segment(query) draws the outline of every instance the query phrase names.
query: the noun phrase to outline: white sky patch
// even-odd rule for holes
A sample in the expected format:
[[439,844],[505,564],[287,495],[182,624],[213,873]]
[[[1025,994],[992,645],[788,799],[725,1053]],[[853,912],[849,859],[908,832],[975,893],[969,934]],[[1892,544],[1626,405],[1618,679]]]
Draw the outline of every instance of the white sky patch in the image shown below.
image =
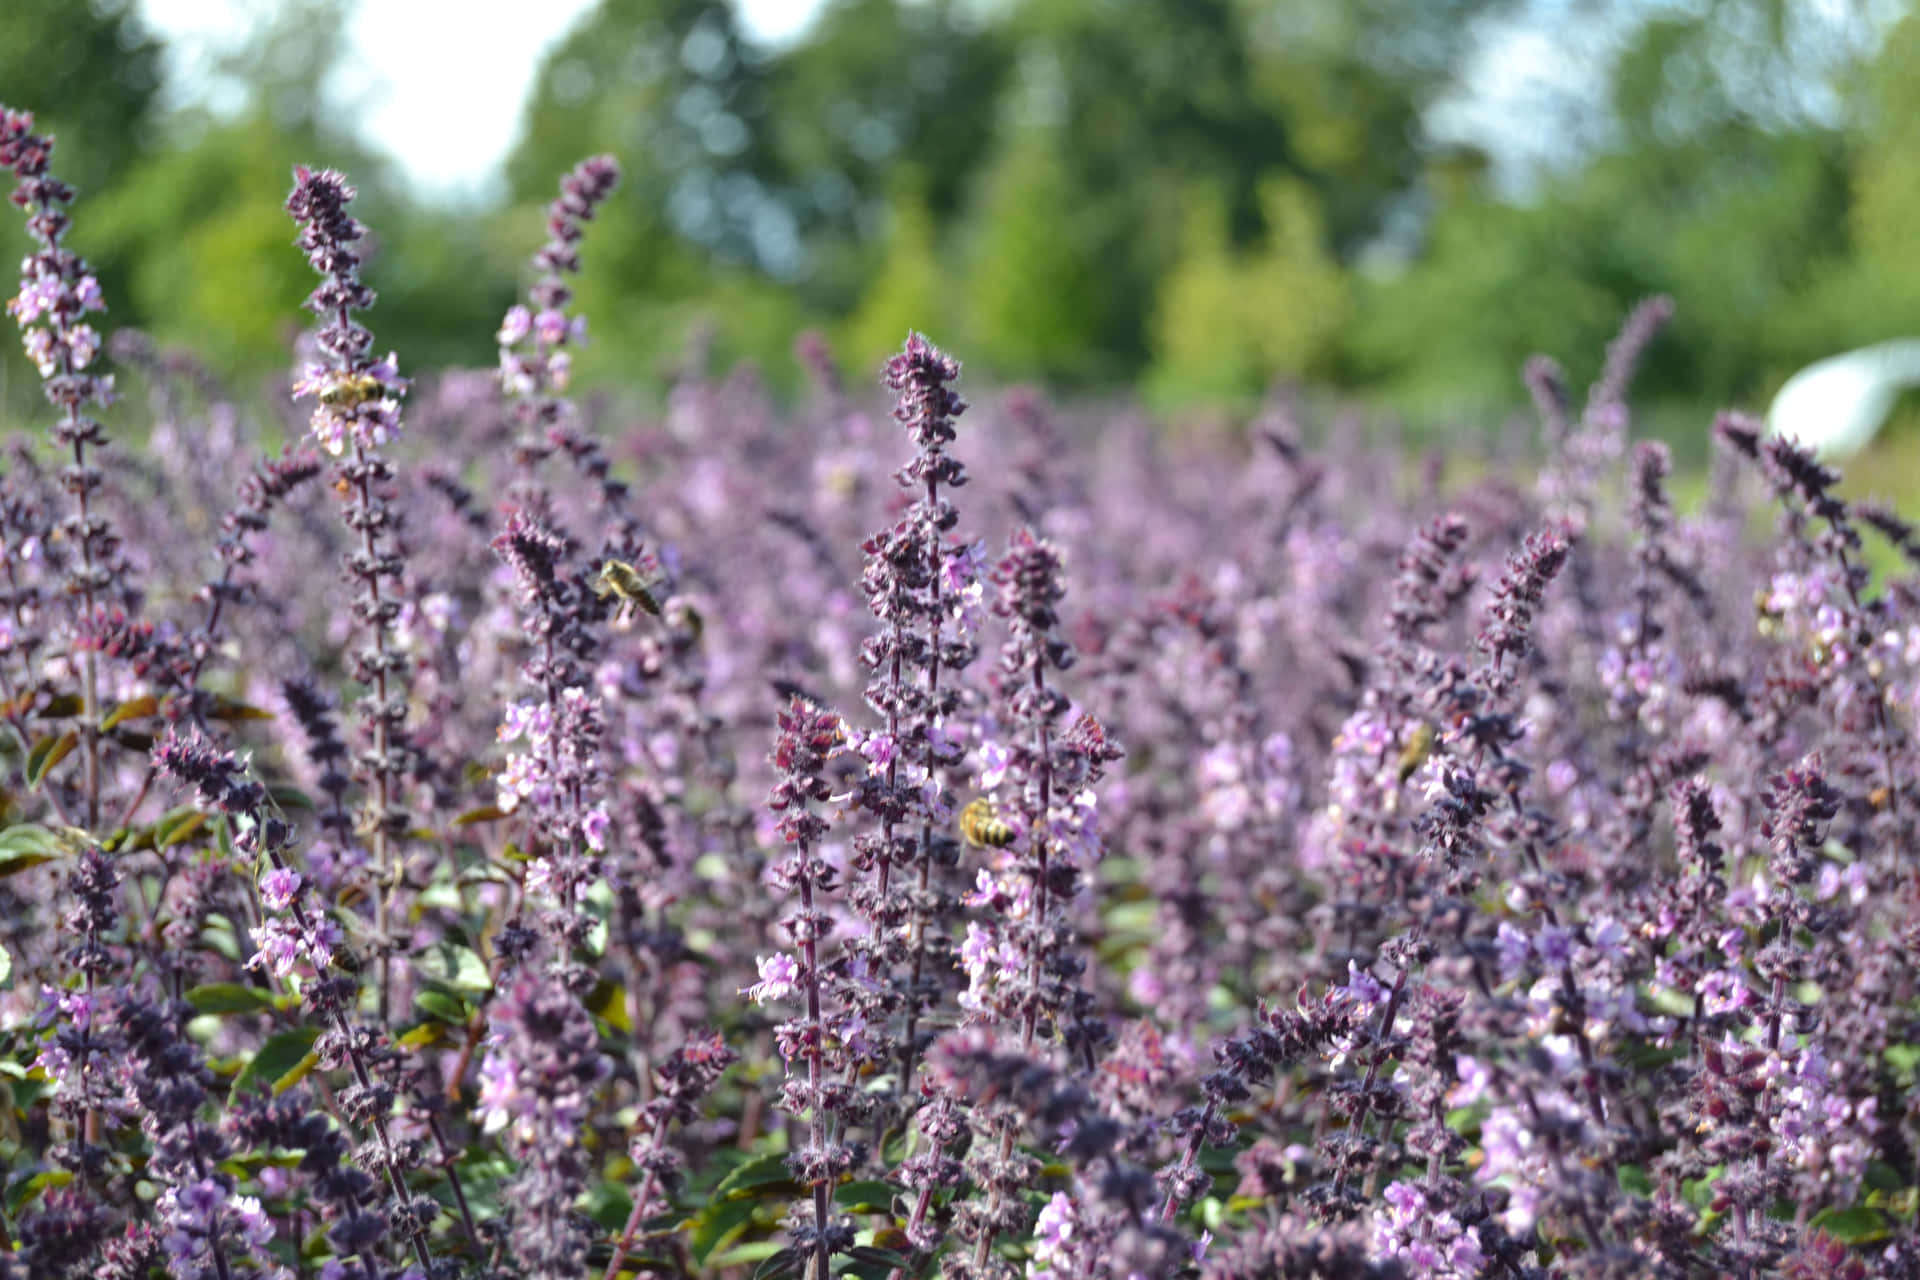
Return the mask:
[[1608,77],[1615,52],[1590,30],[1571,40],[1565,32],[1510,21],[1483,26],[1479,47],[1467,58],[1457,89],[1437,102],[1427,117],[1428,134],[1439,141],[1478,144],[1495,159],[1494,188],[1510,197],[1522,196],[1553,169],[1581,160],[1602,140]]
[[336,84],[347,100],[356,104],[364,139],[399,159],[416,188],[429,197],[484,198],[497,194],[500,163],[516,138],[522,109],[532,89],[540,57],[592,7],[590,0],[545,0],[538,4],[477,3],[473,0],[402,0],[360,5],[349,28],[352,52]]
[[[349,51],[333,87],[352,107],[364,140],[394,158],[424,197],[449,201],[485,200],[499,193],[501,164],[517,137],[521,114],[543,55],[594,8],[593,0],[361,0],[348,24]],[[176,98],[224,107],[208,77],[208,56],[274,13],[273,0],[140,0],[145,21],[171,44]],[[742,0],[738,7],[748,34],[771,45],[793,40],[812,17],[821,0]]]

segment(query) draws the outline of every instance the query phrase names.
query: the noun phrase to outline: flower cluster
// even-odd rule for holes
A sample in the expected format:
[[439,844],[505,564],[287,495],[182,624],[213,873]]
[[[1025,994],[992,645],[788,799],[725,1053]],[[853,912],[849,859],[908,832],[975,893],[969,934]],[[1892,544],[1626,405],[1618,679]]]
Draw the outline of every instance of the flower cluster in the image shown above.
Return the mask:
[[511,813],[524,807],[528,817],[530,862],[525,882],[529,894],[550,904],[549,920],[559,949],[555,964],[566,967],[572,949],[583,945],[593,922],[581,911],[581,900],[598,875],[599,856],[607,850],[610,822],[601,757],[605,728],[598,697],[589,689],[587,671],[599,646],[590,625],[596,609],[592,594],[567,565],[571,544],[535,520],[515,512],[492,545],[514,575],[525,611],[525,632],[532,644],[521,674],[537,696],[507,705],[498,732],[500,741],[525,745],[508,755],[498,782],[498,807]]
[[[1097,405],[958,383],[959,363],[914,333],[865,391],[807,342],[815,394],[788,411],[753,371],[711,374],[703,345],[674,363],[665,397],[569,395],[580,328],[571,299],[586,220],[607,208],[615,172],[595,159],[564,179],[528,298],[501,325],[501,365],[423,378],[400,431],[401,382],[363,327],[362,229],[341,175],[300,169],[290,208],[321,281],[300,389],[315,439],[263,462],[276,426],[192,356],[129,333],[109,345],[151,414],[138,449],[102,452],[98,287],[68,249],[70,197],[26,117],[0,111],[0,149],[35,237],[13,308],[58,413],[52,438],[6,444],[0,479],[0,1279],[315,1276],[323,1280],[496,1280],[509,1276],[1210,1280],[1315,1276],[1920,1276],[1912,1210],[1920,1193],[1920,894],[1913,871],[1920,679],[1920,533],[1748,418],[1722,418],[1704,506],[1687,509],[1689,451],[1634,439],[1627,381],[1669,306],[1636,310],[1581,410],[1550,361],[1529,365],[1545,448],[1464,478],[1365,441],[1284,389],[1241,432],[1202,437]],[[545,474],[560,451],[583,484]]]
[[[793,1252],[824,1276],[831,1257],[853,1246],[853,1227],[830,1210],[832,1187],[863,1158],[861,1148],[840,1136],[842,1122],[857,1099],[849,1068],[866,1028],[857,1011],[828,1007],[822,944],[833,930],[825,896],[837,887],[833,869],[821,858],[820,845],[829,825],[815,808],[831,798],[827,765],[844,748],[847,734],[839,717],[795,695],[780,713],[772,761],[778,775],[767,802],[787,851],[767,872],[772,885],[798,902],[779,922],[799,954],[760,960],[761,981],[749,990],[756,1001],[801,997],[804,1011],[774,1028],[778,1051],[790,1074],[781,1088],[781,1107],[806,1126],[787,1162],[809,1197],[788,1219]],[[803,1065],[804,1078],[790,1073]]]
[[523,974],[493,1003],[489,1046],[480,1072],[482,1083],[478,1107],[484,1129],[503,1131],[518,1166],[511,1201],[518,1206],[509,1240],[522,1274],[552,1280],[582,1275],[590,1238],[574,1207],[585,1188],[589,1165],[579,1137],[591,1114],[594,1092],[610,1071],[610,1062],[600,1053],[597,1031],[573,994],[557,983]]
[[500,350],[499,377],[523,434],[515,446],[521,461],[531,464],[559,447],[577,459],[595,459],[591,470],[603,483],[609,480],[606,460],[592,440],[578,431],[567,395],[573,358],[569,348],[585,340],[585,318],[567,314],[573,291],[566,279],[582,269],[577,247],[598,206],[610,197],[621,176],[616,161],[608,155],[582,161],[561,183],[561,193],[547,210],[548,241],[533,257],[539,277],[528,293],[529,305],[515,304],[506,314],[496,335]]

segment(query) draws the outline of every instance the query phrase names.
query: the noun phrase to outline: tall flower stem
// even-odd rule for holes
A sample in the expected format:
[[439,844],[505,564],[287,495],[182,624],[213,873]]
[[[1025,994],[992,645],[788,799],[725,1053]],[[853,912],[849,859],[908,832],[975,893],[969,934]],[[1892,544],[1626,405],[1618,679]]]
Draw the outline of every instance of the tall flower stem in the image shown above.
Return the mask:
[[75,553],[68,570],[67,592],[77,601],[75,647],[80,651],[81,721],[77,735],[83,771],[82,811],[88,832],[99,829],[102,803],[98,645],[88,637],[118,575],[118,539],[109,520],[96,512],[93,501],[105,478],[89,450],[103,449],[108,442],[102,425],[82,412],[87,405],[107,406],[114,398],[112,378],[87,372],[100,348],[99,334],[83,319],[88,312],[105,310],[99,287],[86,262],[62,243],[72,223],[66,209],[76,193],[49,171],[53,139],[32,132],[32,115],[0,106],[0,163],[18,179],[11,200],[27,212],[27,229],[39,247],[22,260],[21,292],[7,304],[22,329],[25,347],[41,375],[45,397],[62,415],[50,434],[72,459],[59,473],[60,483],[72,499],[72,512],[60,525]]
[[363,821],[374,871],[374,937],[379,956],[378,1005],[382,1022],[389,1016],[392,982],[391,900],[404,878],[395,843],[411,822],[396,801],[412,753],[401,732],[408,715],[404,655],[393,651],[390,632],[401,611],[399,584],[405,568],[395,543],[397,518],[379,489],[393,480],[393,470],[377,450],[400,431],[400,398],[407,388],[392,356],[377,362],[371,356],[373,337],[353,316],[373,305],[374,293],[360,281],[356,247],[365,230],[346,210],[356,193],[340,174],[297,167],[294,187],[285,208],[300,228],[298,243],[322,279],[304,304],[322,321],[315,338],[326,360],[308,368],[294,386],[295,395],[317,400],[310,425],[317,440],[332,455],[345,457],[336,470],[349,499],[342,519],[358,541],[345,566],[358,587],[351,609],[367,640],[352,656],[352,674],[369,689],[360,707],[369,724],[370,749],[357,758],[358,775],[369,792]]

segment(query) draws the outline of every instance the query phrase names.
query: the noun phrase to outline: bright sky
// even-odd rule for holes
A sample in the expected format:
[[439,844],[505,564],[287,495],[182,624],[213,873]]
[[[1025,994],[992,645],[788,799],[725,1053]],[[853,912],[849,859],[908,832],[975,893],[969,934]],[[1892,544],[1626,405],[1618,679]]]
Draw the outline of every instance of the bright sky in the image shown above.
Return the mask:
[[[365,138],[398,158],[425,194],[455,199],[485,196],[515,138],[521,109],[542,54],[594,5],[587,0],[360,0],[350,30],[352,53],[344,89],[359,105]],[[228,43],[272,10],[274,0],[139,0],[148,23],[174,46],[176,83],[190,101],[208,49]],[[802,29],[822,0],[737,0],[747,31],[770,44],[792,37]]]

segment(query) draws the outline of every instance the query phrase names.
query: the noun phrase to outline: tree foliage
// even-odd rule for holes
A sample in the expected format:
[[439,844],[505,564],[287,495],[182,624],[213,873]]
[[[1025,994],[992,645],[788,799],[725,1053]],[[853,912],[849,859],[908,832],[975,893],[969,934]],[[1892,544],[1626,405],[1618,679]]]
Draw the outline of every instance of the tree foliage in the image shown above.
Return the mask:
[[[1244,397],[1276,377],[1306,377],[1390,392],[1403,404],[1515,402],[1514,367],[1536,348],[1567,357],[1601,350],[1619,312],[1648,292],[1673,294],[1679,314],[1647,369],[1653,395],[1754,401],[1810,359],[1920,328],[1920,268],[1907,245],[1920,202],[1920,21],[1888,22],[1889,4],[1730,0],[1583,9],[1530,0],[1114,0],[830,0],[800,38],[774,49],[756,44],[729,0],[602,0],[544,57],[507,166],[507,207],[459,213],[415,203],[400,174],[378,165],[331,92],[352,0],[299,0],[226,52],[217,72],[244,91],[239,111],[155,116],[161,52],[122,0],[75,6],[19,0],[0,13],[0,79],[76,141],[68,161],[97,211],[86,234],[120,319],[168,334],[212,334],[230,371],[285,366],[285,334],[264,303],[286,286],[227,266],[267,242],[279,194],[257,175],[298,162],[349,164],[388,237],[368,266],[398,339],[437,360],[485,360],[487,335],[471,324],[513,288],[516,256],[534,243],[553,168],[577,156],[612,151],[628,178],[607,208],[590,309],[647,343],[644,351],[586,351],[582,361],[653,370],[672,362],[692,325],[712,332],[714,356],[755,356],[779,382],[792,376],[787,327],[819,323],[842,336],[850,364],[893,346],[908,324],[939,324],[987,373],[1072,383],[1148,376],[1159,392]],[[1595,75],[1560,92],[1577,127],[1509,119],[1506,135],[1465,141],[1436,134],[1436,103],[1476,95],[1528,30]],[[1505,149],[1532,124],[1567,140],[1557,161],[1516,186]]]

